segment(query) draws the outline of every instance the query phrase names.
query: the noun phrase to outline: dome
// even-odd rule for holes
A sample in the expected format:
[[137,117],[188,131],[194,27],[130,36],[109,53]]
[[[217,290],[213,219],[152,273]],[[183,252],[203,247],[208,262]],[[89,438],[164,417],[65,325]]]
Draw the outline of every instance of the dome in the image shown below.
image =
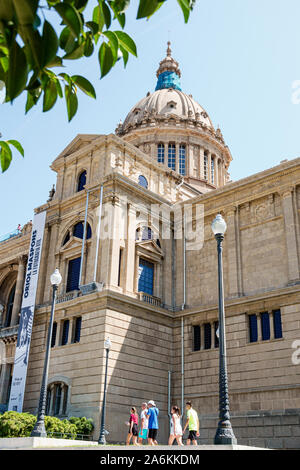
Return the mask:
[[167,55],[160,63],[156,75],[158,80],[154,93],[148,92],[146,97],[142,98],[130,111],[126,117],[124,123],[121,122],[115,132],[121,136],[140,126],[152,126],[156,124],[162,125],[167,121],[175,122],[177,126],[193,125],[199,127],[215,132],[213,125],[208,115],[201,105],[193,99],[192,95],[187,94],[182,91],[180,81],[181,73],[178,63],[171,56],[170,42],[168,42]]

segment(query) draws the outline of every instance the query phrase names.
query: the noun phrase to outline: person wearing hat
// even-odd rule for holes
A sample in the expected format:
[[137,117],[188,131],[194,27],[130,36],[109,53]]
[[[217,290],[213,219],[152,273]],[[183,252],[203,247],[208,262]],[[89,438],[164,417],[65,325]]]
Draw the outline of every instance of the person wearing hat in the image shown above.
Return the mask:
[[148,419],[148,444],[154,446],[154,445],[158,445],[157,438],[158,430],[159,428],[158,423],[158,419],[159,411],[154,401],[150,400],[148,403],[147,417]]

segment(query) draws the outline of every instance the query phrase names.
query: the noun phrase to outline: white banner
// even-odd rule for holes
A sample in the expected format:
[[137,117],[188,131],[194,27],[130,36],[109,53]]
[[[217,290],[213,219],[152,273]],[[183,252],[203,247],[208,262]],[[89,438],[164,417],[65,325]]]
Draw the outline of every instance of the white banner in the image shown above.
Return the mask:
[[15,356],[13,373],[8,410],[22,412],[29,354],[35,305],[36,294],[42,248],[43,239],[46,215],[46,211],[34,215],[31,239],[28,256],[28,260],[24,286],[18,334]]

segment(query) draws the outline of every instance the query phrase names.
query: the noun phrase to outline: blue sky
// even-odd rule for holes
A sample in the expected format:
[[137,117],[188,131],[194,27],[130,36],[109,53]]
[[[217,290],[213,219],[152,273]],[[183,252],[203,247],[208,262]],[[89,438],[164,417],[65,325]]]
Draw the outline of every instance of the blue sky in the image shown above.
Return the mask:
[[[208,112],[215,126],[219,125],[233,156],[230,172],[232,180],[237,180],[276,165],[285,158],[292,159],[300,156],[300,105],[292,103],[293,83],[300,78],[300,0],[197,0],[196,6],[187,25],[175,0],[170,0],[148,21],[135,19],[136,7],[129,7],[126,31],[135,39],[138,50],[138,58],[131,57],[125,71],[120,61],[109,75],[100,81],[100,72],[96,56],[67,64],[67,72],[85,75],[95,86],[97,97],[96,102],[80,92],[78,113],[71,122],[67,122],[65,103],[61,99],[49,113],[41,113],[41,103],[24,116],[25,97],[18,97],[13,105],[3,104],[0,108],[0,131],[5,139],[16,139],[23,143],[26,154],[24,160],[16,152],[12,165],[6,173],[0,174],[1,218],[0,235],[15,229],[19,223],[23,224],[32,219],[34,208],[44,203],[56,178],[48,166],[78,133],[110,133],[136,102],[155,88],[158,63],[165,55],[167,39],[171,39],[173,56],[179,62],[182,73],[181,83],[183,91],[192,95]],[[114,29],[120,29],[117,23]]]

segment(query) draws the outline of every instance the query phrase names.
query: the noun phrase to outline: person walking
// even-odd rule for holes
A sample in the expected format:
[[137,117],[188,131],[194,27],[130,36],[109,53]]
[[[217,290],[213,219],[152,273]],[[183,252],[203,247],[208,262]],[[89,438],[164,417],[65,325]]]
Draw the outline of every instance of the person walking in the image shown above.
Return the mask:
[[149,421],[148,424],[148,444],[154,446],[154,445],[158,445],[157,439],[158,429],[159,429],[158,420],[159,411],[154,401],[150,400],[148,403],[148,406],[147,417]]
[[186,402],[187,420],[183,431],[183,435],[187,427],[189,428],[189,433],[187,441],[187,445],[194,444],[192,445],[197,445],[197,441],[196,438],[200,436],[199,429],[199,420],[197,412],[193,409],[192,404],[190,401]]
[[182,436],[181,415],[179,407],[175,406],[173,406],[171,410],[171,422],[170,435],[168,445],[172,446],[174,441],[176,438],[177,443],[179,446],[183,446],[182,440]]
[[142,409],[140,416],[141,421],[139,434],[138,437],[138,441],[139,445],[142,445],[143,444],[143,440],[146,440],[148,436],[148,423],[147,412],[148,410],[147,403],[142,403],[141,407]]
[[130,442],[132,438],[133,444],[133,445],[137,445],[138,429],[138,414],[135,407],[132,407],[131,409],[129,423],[129,430],[126,441],[126,445],[130,445]]

